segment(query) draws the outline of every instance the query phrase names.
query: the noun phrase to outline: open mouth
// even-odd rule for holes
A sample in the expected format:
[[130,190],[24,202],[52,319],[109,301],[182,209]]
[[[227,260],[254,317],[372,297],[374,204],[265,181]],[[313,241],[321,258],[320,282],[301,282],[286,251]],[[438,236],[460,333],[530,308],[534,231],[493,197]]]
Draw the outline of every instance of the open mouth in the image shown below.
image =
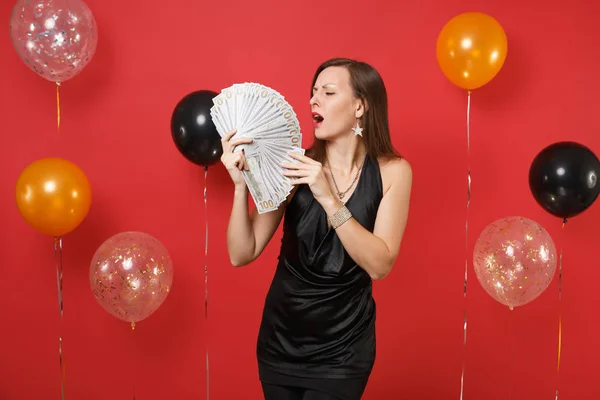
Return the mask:
[[323,121],[324,119],[321,115],[315,112],[313,112],[312,115],[313,119],[313,123],[315,127],[319,126]]

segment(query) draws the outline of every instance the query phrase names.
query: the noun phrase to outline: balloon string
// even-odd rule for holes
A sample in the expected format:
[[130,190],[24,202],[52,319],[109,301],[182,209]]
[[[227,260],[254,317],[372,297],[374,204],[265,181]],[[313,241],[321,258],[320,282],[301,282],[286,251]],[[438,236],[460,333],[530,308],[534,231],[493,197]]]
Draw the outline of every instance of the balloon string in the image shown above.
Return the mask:
[[57,130],[59,130],[60,126],[61,115],[60,108],[60,93],[59,95],[60,82],[56,82],[56,92],[57,112]]
[[[136,354],[134,354],[133,361],[133,389],[132,387],[133,393],[133,400],[137,399],[136,398],[136,379],[137,364],[135,360],[136,360]],[[132,340],[132,344],[131,349],[135,349],[135,322],[131,322],[131,326],[132,336],[131,335]]]
[[[205,291],[205,305],[204,309],[205,313],[205,326],[208,327],[208,271],[207,267],[208,247],[208,241],[209,237],[208,232],[208,220],[207,197],[207,182],[208,166],[205,166],[204,173],[204,187],[203,196],[204,200],[205,222],[205,248],[204,261],[205,259],[204,269],[205,285],[204,283]],[[206,343],[206,400],[210,399],[209,398],[209,348],[208,343],[209,339],[208,334],[208,329],[206,329],[207,334]]]
[[558,308],[558,340],[557,363],[557,386],[556,391],[555,400],[558,400],[559,396],[560,370],[560,366],[562,347],[562,309],[561,305],[562,295],[562,277],[563,255],[564,231],[565,226],[567,222],[567,218],[564,218],[561,228],[561,244],[559,254],[558,286],[559,303]]
[[61,395],[62,400],[65,400],[65,368],[62,345],[63,345],[63,307],[62,284],[63,272],[62,251],[63,245],[61,236],[54,237],[54,249],[56,268],[57,283],[59,312],[60,316],[59,329],[59,344],[58,349],[61,374]]
[[465,224],[465,262],[464,277],[463,296],[464,300],[463,333],[463,354],[461,378],[460,400],[463,400],[464,390],[465,362],[466,354],[467,326],[467,319],[466,300],[468,276],[468,216],[471,198],[471,177],[470,154],[470,120],[471,98],[471,91],[467,90],[467,115],[466,122],[467,144],[467,198]]
[[509,383],[510,381],[509,388],[509,400],[512,400],[513,396],[514,388],[514,380],[515,370],[514,372],[515,367],[514,356],[515,351],[514,324],[514,313],[511,312],[509,316],[510,321],[509,322],[509,327],[510,333],[509,331],[510,343],[510,376]]

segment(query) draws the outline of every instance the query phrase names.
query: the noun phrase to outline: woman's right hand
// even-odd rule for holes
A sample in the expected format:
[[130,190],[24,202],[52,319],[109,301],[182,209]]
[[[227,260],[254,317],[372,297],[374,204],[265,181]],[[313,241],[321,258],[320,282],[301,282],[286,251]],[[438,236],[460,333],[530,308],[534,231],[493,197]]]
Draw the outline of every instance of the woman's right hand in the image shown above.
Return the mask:
[[250,144],[253,140],[250,138],[238,138],[231,141],[231,137],[238,131],[234,130],[227,133],[221,140],[223,152],[221,157],[221,161],[229,173],[236,187],[241,187],[246,185],[241,172],[243,170],[248,170],[248,168],[243,151],[235,151],[236,147],[241,144]]

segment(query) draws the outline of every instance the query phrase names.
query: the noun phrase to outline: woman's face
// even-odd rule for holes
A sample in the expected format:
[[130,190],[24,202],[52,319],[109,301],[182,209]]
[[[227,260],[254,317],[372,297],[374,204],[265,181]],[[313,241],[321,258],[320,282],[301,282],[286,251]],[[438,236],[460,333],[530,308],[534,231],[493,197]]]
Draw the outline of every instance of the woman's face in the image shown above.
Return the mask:
[[361,117],[363,113],[363,107],[359,99],[354,96],[354,92],[350,83],[350,75],[348,71],[345,67],[328,67],[319,74],[315,83],[313,90],[313,95],[310,102],[316,138],[326,140],[349,134],[354,134],[351,129],[356,126],[357,118]]

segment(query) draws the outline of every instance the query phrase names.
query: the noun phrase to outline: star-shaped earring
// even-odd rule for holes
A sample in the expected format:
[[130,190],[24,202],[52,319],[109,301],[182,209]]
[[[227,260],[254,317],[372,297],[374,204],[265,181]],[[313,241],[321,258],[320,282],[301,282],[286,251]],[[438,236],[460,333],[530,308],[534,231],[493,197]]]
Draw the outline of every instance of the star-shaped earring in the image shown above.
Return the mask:
[[352,128],[355,134],[356,137],[357,135],[362,137],[362,132],[363,128],[361,128],[357,121],[357,123],[356,127]]

